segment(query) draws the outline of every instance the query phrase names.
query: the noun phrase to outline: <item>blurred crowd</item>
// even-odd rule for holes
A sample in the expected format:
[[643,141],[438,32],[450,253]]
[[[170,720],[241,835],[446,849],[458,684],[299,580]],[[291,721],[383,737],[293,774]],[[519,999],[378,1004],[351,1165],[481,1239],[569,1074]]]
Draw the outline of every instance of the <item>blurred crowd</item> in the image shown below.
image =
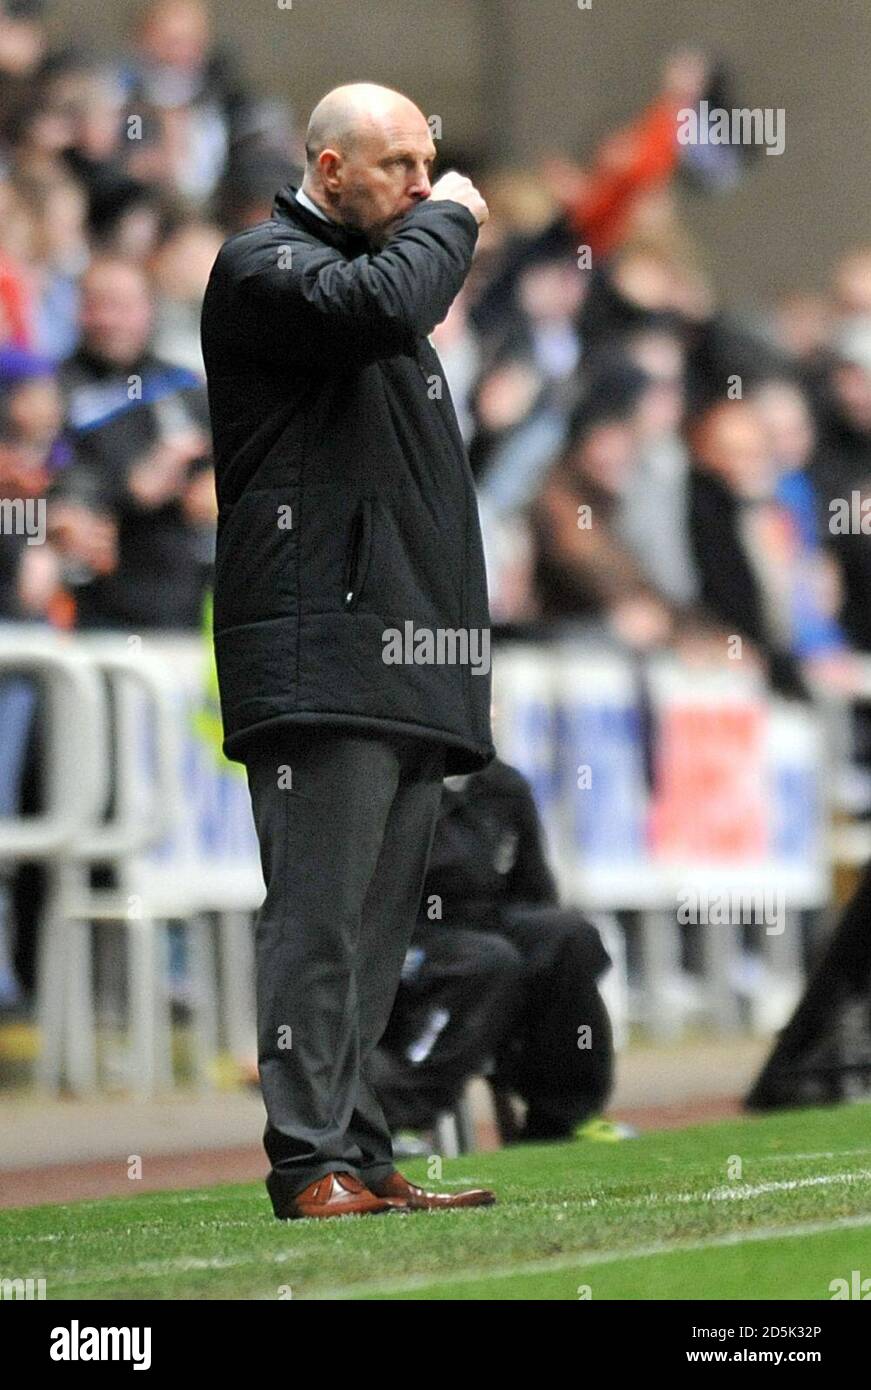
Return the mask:
[[[810,679],[855,691],[871,636],[866,581],[870,550],[858,519],[871,474],[871,246],[852,249],[832,268],[825,290],[801,288],[748,314],[720,302],[680,212],[688,197],[723,197],[748,173],[754,151],[730,146],[685,146],[675,139],[677,111],[705,99],[728,106],[732,77],[702,55],[687,50],[666,59],[655,99],[578,163],[554,151],[532,168],[470,169],[491,207],[470,278],[435,338],[467,444],[479,494],[496,631],[536,632],[563,623],[634,650],[673,648],[689,661],[735,659],[757,664],[782,694],[804,698]],[[0,620],[133,630],[199,628],[210,574],[216,515],[199,326],[201,295],[223,238],[269,216],[275,191],[302,174],[301,112],[258,96],[217,34],[204,0],[148,0],[136,10],[118,56],[97,61],[70,41],[53,39],[42,0],[0,0],[0,502]],[[26,500],[44,505],[44,544],[35,544],[20,521]],[[853,525],[832,526],[832,499],[852,505]]]
[[[804,700],[822,684],[850,699],[862,691],[863,655],[871,650],[870,555],[863,504],[871,495],[871,243],[847,251],[820,281],[752,308],[721,301],[682,211],[695,198],[726,198],[742,179],[765,180],[752,149],[678,144],[676,112],[701,102],[730,107],[734,77],[706,56],[687,50],[665,60],[654,99],[579,161],[554,150],[531,168],[478,167],[458,149],[441,161],[473,176],[491,207],[469,279],[434,338],[465,438],[478,492],[496,636],[572,632],[634,652],[671,650],[690,663],[748,662],[784,696]],[[146,0],[135,10],[117,55],[95,60],[68,35],[58,40],[43,0],[0,0],[0,623],[142,632],[148,629],[201,630],[213,559],[216,511],[199,322],[202,297],[217,250],[228,235],[269,217],[277,189],[302,178],[304,112],[260,96],[216,31],[206,0]],[[38,805],[38,732],[32,687],[9,679],[0,685],[0,815]],[[11,886],[0,876],[0,1003],[17,989],[3,939]],[[15,884],[19,918],[34,914],[32,883]],[[17,975],[27,983],[33,966],[18,960]]]
[[859,523],[871,475],[871,246],[852,249],[831,269],[825,290],[800,289],[748,311],[720,301],[681,213],[688,197],[721,197],[748,172],[731,147],[702,150],[679,146],[674,137],[677,111],[706,99],[723,104],[727,78],[698,54],[686,52],[667,60],[657,100],[601,145],[584,167],[553,156],[534,172],[499,176],[486,188],[494,220],[484,228],[473,279],[435,336],[450,378],[453,372],[479,492],[495,624],[566,625],[636,650],[671,648],[687,660],[752,662],[782,695],[802,699],[822,684],[848,695],[862,689],[861,655],[869,650],[867,530]]
[[[75,627],[184,629],[199,626],[212,558],[216,514],[199,324],[201,298],[216,251],[229,232],[268,216],[275,190],[297,170],[301,151],[289,108],[256,97],[237,70],[233,53],[216,41],[208,8],[196,0],[160,0],[138,8],[117,57],[95,61],[72,41],[54,40],[42,0],[4,0],[0,8],[0,498],[8,502],[0,542],[0,618]],[[44,524],[37,545],[21,523],[28,500],[44,505]]]

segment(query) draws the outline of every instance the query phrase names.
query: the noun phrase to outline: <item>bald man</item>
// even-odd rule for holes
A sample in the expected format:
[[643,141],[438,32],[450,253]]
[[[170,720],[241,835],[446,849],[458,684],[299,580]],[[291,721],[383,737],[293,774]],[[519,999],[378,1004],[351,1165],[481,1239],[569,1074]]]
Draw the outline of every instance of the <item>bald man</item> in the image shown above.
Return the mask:
[[445,317],[469,270],[486,204],[468,179],[453,171],[431,184],[436,151],[426,119],[408,97],[361,82],[330,91],[310,115],[304,179],[277,191],[270,220],[229,238],[218,253],[204,299],[202,325],[220,509],[215,574],[215,644],[227,756],[246,765],[267,893],[256,926],[259,1072],[266,1109],[267,1188],[277,1218],[324,1217],[484,1205],[495,1199],[486,1189],[436,1194],[411,1183],[395,1170],[390,1132],[370,1077],[372,1054],[386,1028],[414,924],[445,776],[484,768],[495,756],[490,725],[489,611],[480,530],[472,480],[444,373],[428,335]]

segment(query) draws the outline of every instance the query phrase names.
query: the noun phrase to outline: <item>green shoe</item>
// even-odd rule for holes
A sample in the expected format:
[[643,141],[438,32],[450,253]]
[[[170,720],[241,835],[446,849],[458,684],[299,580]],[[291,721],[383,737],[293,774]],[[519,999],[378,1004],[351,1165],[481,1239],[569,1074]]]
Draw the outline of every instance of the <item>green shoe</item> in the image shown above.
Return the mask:
[[577,1126],[573,1138],[581,1140],[610,1143],[638,1137],[638,1131],[629,1125],[609,1120],[603,1117],[594,1117]]
[[434,1145],[432,1138],[428,1141],[420,1133],[408,1130],[396,1132],[393,1137],[393,1149],[394,1157],[401,1158],[428,1156],[433,1153]]

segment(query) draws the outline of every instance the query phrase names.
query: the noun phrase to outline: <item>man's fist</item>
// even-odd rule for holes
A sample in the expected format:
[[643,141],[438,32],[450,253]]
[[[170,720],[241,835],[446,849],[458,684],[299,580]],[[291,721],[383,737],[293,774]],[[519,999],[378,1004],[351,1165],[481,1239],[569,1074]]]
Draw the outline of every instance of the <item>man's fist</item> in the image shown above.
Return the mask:
[[438,179],[431,191],[430,200],[448,200],[456,201],[470,210],[481,227],[488,219],[489,211],[486,203],[469,178],[454,171],[449,171]]

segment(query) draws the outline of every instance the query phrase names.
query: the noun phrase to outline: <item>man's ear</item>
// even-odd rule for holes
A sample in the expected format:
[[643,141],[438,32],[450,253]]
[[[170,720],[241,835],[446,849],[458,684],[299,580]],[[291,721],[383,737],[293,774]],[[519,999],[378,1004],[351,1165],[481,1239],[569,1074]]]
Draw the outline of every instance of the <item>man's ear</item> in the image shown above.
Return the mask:
[[323,185],[333,192],[337,191],[340,184],[340,177],[342,162],[342,158],[339,152],[332,149],[324,149],[318,157],[318,166]]

